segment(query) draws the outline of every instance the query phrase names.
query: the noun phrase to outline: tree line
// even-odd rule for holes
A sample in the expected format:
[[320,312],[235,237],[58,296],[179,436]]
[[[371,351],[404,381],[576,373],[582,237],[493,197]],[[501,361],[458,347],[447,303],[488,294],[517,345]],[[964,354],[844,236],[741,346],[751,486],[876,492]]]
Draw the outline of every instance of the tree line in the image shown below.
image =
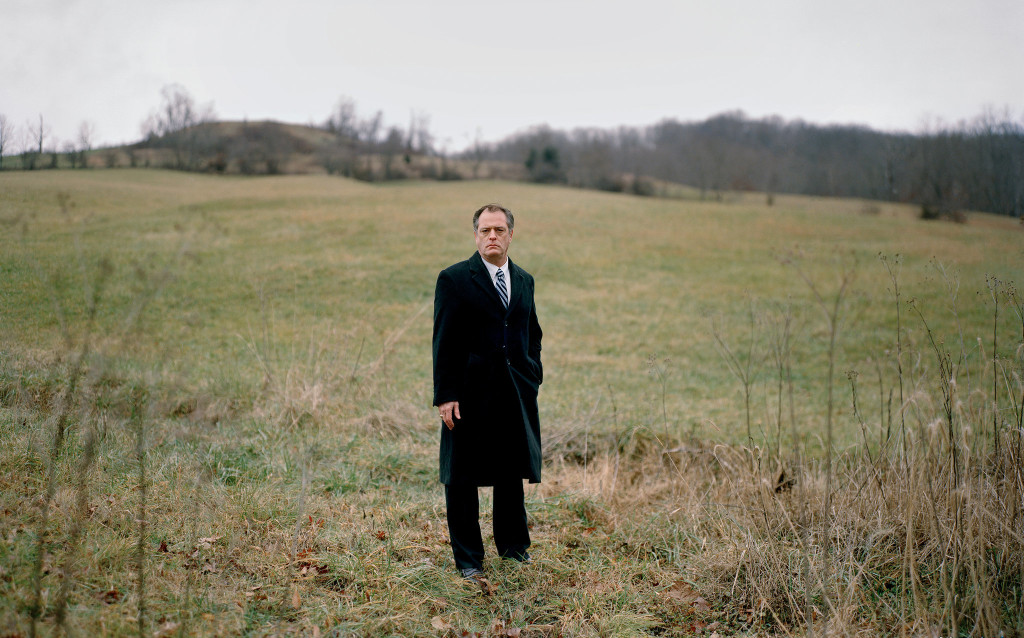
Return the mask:
[[288,172],[287,165],[293,155],[313,156],[315,164],[328,173],[368,181],[394,180],[409,177],[445,177],[444,171],[424,175],[423,170],[411,175],[412,156],[431,155],[434,151],[428,116],[413,112],[407,128],[396,125],[385,125],[382,110],[365,117],[360,115],[354,100],[343,96],[324,120],[304,128],[319,131],[319,135],[312,136],[296,134],[295,126],[276,122],[244,122],[234,128],[218,122],[211,106],[199,106],[183,87],[173,85],[163,90],[161,106],[143,123],[144,140],[137,146],[170,151],[163,164],[175,169],[254,174],[275,174]]
[[738,111],[721,114],[698,123],[666,119],[650,126],[560,131],[541,125],[480,149],[474,149],[466,154],[498,161],[522,162],[529,178],[537,182],[562,183],[580,187],[651,194],[655,190],[649,178],[697,187],[701,198],[721,198],[725,191],[763,191],[770,200],[774,192],[919,203],[926,216],[952,215],[964,210],[979,210],[1015,216],[1024,214],[1024,122],[1014,120],[1009,114],[988,110],[974,119],[952,125],[934,125],[917,134],[880,132],[861,126],[822,126],[773,117],[753,119]]
[[[369,181],[415,178],[452,179],[477,178],[488,165],[487,175],[517,176],[532,181],[647,195],[665,192],[658,184],[674,183],[696,187],[701,198],[720,199],[727,191],[763,191],[770,202],[776,192],[919,203],[924,217],[959,216],[963,210],[978,210],[1021,217],[1024,213],[1024,121],[1014,119],[1008,111],[986,110],[976,118],[951,125],[929,125],[917,134],[879,132],[863,126],[824,126],[772,117],[754,119],[737,110],[694,123],[669,118],[648,126],[563,131],[540,125],[490,144],[476,141],[471,148],[452,157],[435,143],[427,114],[412,113],[407,126],[385,124],[381,110],[362,117],[353,99],[342,97],[324,120],[304,128],[275,122],[218,123],[212,105],[199,105],[183,86],[164,87],[160,104],[141,125],[142,139],[133,145],[101,152],[104,166],[120,165],[126,155],[129,166],[162,166],[181,170],[262,174],[290,173],[289,163],[297,154],[311,158],[303,170],[313,165],[328,173]],[[89,166],[95,135],[94,124],[82,122],[76,139],[59,143],[41,115],[19,129],[0,113],[0,169],[12,167],[3,160],[15,154],[22,169]],[[318,132],[315,136],[295,133],[296,127]]]
[[[415,172],[408,168],[414,156],[437,155],[429,128],[429,116],[413,112],[408,127],[385,125],[382,111],[362,118],[353,99],[343,97],[324,121],[306,126],[267,121],[259,122],[220,122],[211,104],[199,104],[185,88],[179,85],[168,85],[162,89],[160,103],[140,125],[141,141],[122,147],[102,149],[100,162],[89,160],[93,153],[94,124],[82,122],[77,141],[63,144],[54,136],[42,115],[18,128],[6,115],[0,114],[0,169],[15,168],[9,160],[5,166],[4,158],[18,158],[18,168],[28,170],[105,165],[153,166],[189,171],[252,174],[277,174],[289,172],[288,163],[297,155],[314,157],[314,163],[329,173],[371,181],[416,177],[451,179],[459,175],[446,168],[443,153],[438,169],[418,167]],[[319,135],[305,135],[306,130],[319,131]]]
[[20,129],[6,114],[0,113],[0,169],[11,167],[4,165],[4,158],[15,154],[19,157],[21,168],[31,170],[38,168],[57,168],[63,156],[71,168],[84,167],[87,156],[92,149],[95,132],[95,125],[89,121],[82,121],[75,139],[62,142],[54,136],[44,117],[40,114],[37,119],[30,119]]

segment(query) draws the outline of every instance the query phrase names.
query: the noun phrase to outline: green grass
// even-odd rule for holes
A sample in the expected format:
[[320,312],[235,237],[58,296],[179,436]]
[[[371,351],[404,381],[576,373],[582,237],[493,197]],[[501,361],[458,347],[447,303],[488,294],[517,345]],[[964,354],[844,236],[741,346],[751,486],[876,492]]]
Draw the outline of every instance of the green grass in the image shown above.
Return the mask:
[[[105,633],[131,633],[136,626],[137,463],[126,415],[131,387],[146,387],[145,446],[148,493],[146,630],[203,634],[269,634],[334,627],[339,635],[443,635],[431,619],[460,631],[491,631],[496,618],[529,634],[602,635],[673,634],[717,619],[723,630],[757,626],[756,618],[729,597],[768,563],[751,563],[736,536],[748,523],[722,515],[706,495],[729,484],[716,471],[668,481],[651,433],[670,445],[747,444],[742,390],[715,344],[714,330],[731,349],[746,352],[752,307],[755,315],[752,445],[777,446],[792,450],[791,428],[814,460],[824,456],[828,325],[800,271],[831,299],[844,272],[853,273],[835,353],[836,449],[856,453],[863,435],[851,407],[850,369],[858,372],[858,400],[876,442],[890,389],[895,388],[895,298],[879,254],[903,260],[898,283],[948,348],[965,355],[964,412],[978,417],[970,441],[983,440],[990,376],[993,309],[985,278],[1024,282],[1024,231],[1015,220],[975,214],[967,225],[919,221],[911,208],[881,204],[881,214],[863,214],[860,202],[778,196],[771,208],[760,197],[735,195],[722,202],[656,199],[505,182],[363,184],[330,177],[230,178],[145,170],[0,172],[0,450],[3,517],[0,521],[0,625],[28,626],[41,505],[52,460],[56,487],[44,554],[42,627],[51,629],[62,561],[76,578],[68,608],[72,624]],[[511,258],[534,274],[544,339],[541,420],[553,458],[541,486],[528,492],[538,562],[524,569],[489,561],[497,592],[482,598],[454,579],[436,470],[436,414],[430,407],[430,339],[433,286],[438,270],[473,253],[470,213],[491,200],[517,212]],[[939,409],[930,380],[935,367],[921,319],[902,305],[909,422],[921,437]],[[765,351],[779,303],[793,309],[794,424],[776,422],[776,377]],[[49,450],[55,413],[82,344],[88,344],[86,367],[69,413],[69,440],[55,459]],[[1003,302],[999,318],[1001,360],[1012,370],[1021,322]],[[78,556],[66,551],[80,496],[92,510],[82,526]],[[77,470],[88,431],[100,437],[95,462]],[[695,604],[690,586],[699,587],[713,608]],[[88,320],[92,288],[99,288],[94,324]],[[954,314],[949,282],[959,284]]]
[[[389,373],[399,395],[421,403],[428,394],[430,307],[435,272],[473,252],[464,212],[489,199],[507,200],[521,214],[512,256],[538,277],[538,304],[546,333],[545,362],[551,373],[543,395],[546,423],[610,385],[638,409],[650,402],[644,363],[650,354],[673,361],[668,397],[672,413],[689,424],[713,419],[726,440],[735,434],[734,413],[720,406],[731,385],[711,340],[711,318],[718,317],[729,341],[738,340],[748,296],[756,301],[791,299],[811,335],[820,334],[822,320],[809,304],[808,288],[777,259],[796,249],[806,253],[805,267],[829,295],[842,263],[859,262],[849,315],[858,321],[842,333],[840,370],[855,368],[891,341],[894,308],[878,253],[904,256],[906,298],[914,297],[939,322],[948,302],[927,262],[934,257],[956,270],[962,283],[962,311],[967,332],[981,334],[989,311],[973,297],[988,275],[1020,281],[1021,236],[1010,220],[989,218],[977,225],[924,224],[895,206],[882,216],[859,215],[848,203],[780,197],[774,208],[743,199],[723,204],[651,200],[573,190],[501,183],[405,184],[376,187],[325,178],[224,179],[144,171],[5,174],[4,217],[31,213],[26,234],[6,233],[4,308],[10,343],[50,350],[57,342],[55,319],[47,295],[56,287],[72,324],[82,311],[80,260],[111,259],[116,269],[101,309],[101,332],[111,331],[139,291],[166,270],[172,276],[146,313],[138,355],[148,366],[159,362],[191,392],[201,392],[216,378],[242,392],[258,379],[246,344],[270,323],[275,332],[271,346],[285,351],[306,347],[309,335],[329,331],[369,357],[378,357],[385,341],[411,321],[395,348]],[[821,340],[810,340],[799,358],[809,378],[821,377]],[[75,205],[67,215],[57,215],[56,192],[64,192]]]

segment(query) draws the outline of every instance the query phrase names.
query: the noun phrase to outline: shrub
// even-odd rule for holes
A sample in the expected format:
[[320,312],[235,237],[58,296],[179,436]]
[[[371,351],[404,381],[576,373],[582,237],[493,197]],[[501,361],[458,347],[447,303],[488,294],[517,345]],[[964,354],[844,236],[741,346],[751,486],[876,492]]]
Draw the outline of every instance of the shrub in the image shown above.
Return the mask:
[[920,218],[924,220],[942,220],[962,224],[967,222],[967,216],[964,211],[957,209],[940,205],[934,205],[924,204],[921,209]]
[[656,187],[654,181],[648,177],[636,176],[632,183],[632,193],[639,196],[654,196],[656,193]]

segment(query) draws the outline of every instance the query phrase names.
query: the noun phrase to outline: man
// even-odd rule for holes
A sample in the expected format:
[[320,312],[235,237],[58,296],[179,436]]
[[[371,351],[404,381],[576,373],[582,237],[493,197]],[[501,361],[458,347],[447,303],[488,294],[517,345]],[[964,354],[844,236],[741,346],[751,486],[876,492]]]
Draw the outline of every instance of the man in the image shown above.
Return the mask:
[[449,533],[456,566],[465,579],[482,578],[483,546],[479,522],[478,486],[493,486],[493,535],[499,556],[528,563],[530,540],[524,501],[523,479],[536,483],[541,481],[541,445],[537,397],[543,374],[540,355],[542,334],[536,314],[533,277],[506,258],[513,236],[514,217],[511,211],[497,204],[487,204],[474,213],[473,226],[477,252],[467,260],[448,267],[439,274],[435,292],[433,342],[434,403],[442,421],[439,461],[440,479],[445,488]]

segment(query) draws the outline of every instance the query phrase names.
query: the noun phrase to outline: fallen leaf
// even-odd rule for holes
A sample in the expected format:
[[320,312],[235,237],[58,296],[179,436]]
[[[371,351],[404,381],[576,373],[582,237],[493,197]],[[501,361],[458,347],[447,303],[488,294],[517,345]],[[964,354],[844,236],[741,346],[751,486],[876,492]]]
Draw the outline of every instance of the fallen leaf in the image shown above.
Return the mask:
[[101,599],[107,604],[113,604],[117,602],[121,599],[122,595],[116,588],[112,588],[101,595]]
[[682,580],[677,580],[672,586],[662,591],[660,595],[683,604],[691,604],[700,598],[699,594],[694,590],[690,584]]
[[387,536],[386,532],[382,530],[379,531],[375,533],[375,537],[379,540],[383,541],[386,540]]
[[482,581],[482,593],[488,596],[493,594],[497,591],[497,587],[491,583],[488,579],[484,578]]
[[493,586],[485,576],[476,576],[468,581],[477,586],[480,590],[482,595],[487,596],[493,594],[497,589],[494,585]]
[[169,553],[168,546],[165,540],[161,542],[158,551],[164,553]]
[[301,607],[301,600],[298,588],[293,586],[292,604],[293,608],[298,609]]
[[203,548],[209,548],[224,536],[216,536],[212,537],[198,538],[199,543],[205,547]]
[[154,638],[162,638],[174,634],[177,630],[180,623],[168,621],[159,626],[153,634]]
[[446,632],[452,630],[453,626],[448,622],[443,619],[439,616],[434,616],[431,621],[431,626],[435,629]]

